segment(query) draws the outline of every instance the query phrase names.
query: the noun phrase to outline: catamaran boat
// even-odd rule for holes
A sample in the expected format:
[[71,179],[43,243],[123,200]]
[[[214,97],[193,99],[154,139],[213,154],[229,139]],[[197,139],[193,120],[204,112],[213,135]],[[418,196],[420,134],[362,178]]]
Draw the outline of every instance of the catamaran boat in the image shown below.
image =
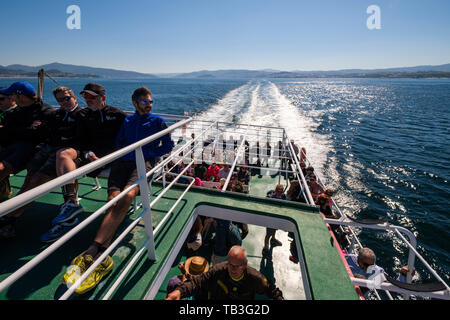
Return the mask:
[[[286,300],[345,300],[422,298],[427,299],[450,299],[450,288],[416,250],[417,242],[413,233],[403,227],[392,225],[383,220],[360,221],[343,214],[336,203],[332,200],[332,211],[339,219],[326,218],[315,204],[299,162],[304,161],[307,166],[314,165],[307,157],[302,159],[284,128],[204,120],[196,117],[161,114],[170,126],[162,131],[57,178],[0,204],[0,217],[19,207],[32,202],[17,227],[17,238],[1,245],[0,276],[0,300],[49,300],[84,299],[113,300],[165,299],[168,279],[179,273],[178,264],[186,260],[185,242],[198,216],[227,220],[248,225],[248,234],[241,243],[247,252],[249,265],[260,271],[282,291]],[[355,253],[363,246],[357,236],[364,229],[394,233],[409,247],[408,264],[409,270],[413,270],[418,257],[435,280],[426,284],[411,283],[411,275],[402,283],[382,273],[368,279],[354,278],[344,254]],[[70,266],[71,260],[90,244],[106,210],[133,187],[140,187],[140,193],[108,249],[82,274],[69,286],[62,283],[61,279]],[[76,178],[79,182],[79,199],[85,211],[78,216],[82,221],[52,244],[42,244],[38,237],[48,229],[62,202],[61,187]],[[107,169],[94,178],[90,173],[107,165],[131,151],[136,153],[139,181],[107,203]],[[175,143],[175,149],[146,174],[141,146],[170,133]],[[224,183],[204,181],[200,187],[188,172],[193,165],[202,162],[229,165],[230,172]],[[113,258],[115,267],[93,290],[79,296],[74,291],[108,254]],[[268,198],[266,193],[281,184],[287,189],[294,180],[298,182],[305,203]],[[243,164],[251,173],[243,193],[228,191],[232,174]],[[262,254],[267,227],[277,229],[277,237],[283,245],[270,248],[270,257]],[[10,177],[10,182],[15,196],[27,175],[25,171]],[[194,254],[203,256],[211,263],[211,247],[204,245]],[[345,232],[346,245],[336,239],[333,227]],[[272,152],[259,151],[253,147],[257,141],[261,146],[272,145]],[[291,261],[290,241],[294,241],[298,261]],[[370,288],[370,294],[363,296],[361,288]],[[182,171],[173,169],[184,163]],[[246,151],[246,140],[250,146]],[[152,177],[149,184],[146,177]]]

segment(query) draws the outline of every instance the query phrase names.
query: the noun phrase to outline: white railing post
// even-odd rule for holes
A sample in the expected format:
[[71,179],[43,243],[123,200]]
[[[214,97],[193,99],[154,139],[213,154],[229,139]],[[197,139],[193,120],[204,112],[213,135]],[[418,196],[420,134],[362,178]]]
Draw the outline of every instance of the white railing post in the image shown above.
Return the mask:
[[138,178],[141,179],[139,186],[141,197],[143,207],[146,212],[143,218],[147,237],[149,240],[147,244],[148,258],[151,260],[156,260],[156,256],[152,223],[151,209],[150,204],[150,197],[148,183],[146,177],[146,170],[145,161],[142,150],[142,147],[140,147],[135,150],[137,170],[138,174]]

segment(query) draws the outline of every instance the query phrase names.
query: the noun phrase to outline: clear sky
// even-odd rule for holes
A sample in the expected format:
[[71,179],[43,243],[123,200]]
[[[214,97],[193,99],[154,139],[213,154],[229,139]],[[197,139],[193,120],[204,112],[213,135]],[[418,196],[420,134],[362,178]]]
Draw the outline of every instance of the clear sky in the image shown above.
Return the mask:
[[[0,28],[2,32],[0,52],[0,65],[23,64],[35,66],[55,62],[154,73],[188,72],[202,70],[235,69],[322,70],[331,70],[353,68],[380,68],[422,65],[434,65],[450,63],[450,0],[419,1],[413,0],[308,0],[165,0],[78,1],[74,0],[22,0],[18,1],[2,1],[0,13]],[[69,30],[65,24],[70,15],[65,12],[69,5],[78,5],[81,10],[81,30]],[[370,15],[366,11],[370,5],[379,5],[381,16],[381,29],[369,30],[365,24]]]

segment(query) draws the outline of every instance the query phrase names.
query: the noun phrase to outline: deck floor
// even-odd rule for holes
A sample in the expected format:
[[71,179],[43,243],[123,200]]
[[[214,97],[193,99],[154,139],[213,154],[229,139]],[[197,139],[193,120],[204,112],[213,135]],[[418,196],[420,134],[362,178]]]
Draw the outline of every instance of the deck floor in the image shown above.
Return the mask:
[[[73,258],[89,246],[102,219],[102,215],[97,220],[84,229],[45,260],[6,290],[0,293],[0,300],[38,300],[57,299],[68,289],[60,283],[62,277]],[[11,241],[0,243],[0,248],[3,257],[0,262],[0,282],[48,246],[39,241],[39,236],[50,228],[52,220],[57,213],[63,198],[58,189],[29,206],[23,217],[17,225],[17,237]],[[250,225],[250,231],[243,243],[247,250],[250,265],[263,273],[281,289],[286,299],[305,300],[299,265],[289,261],[289,240],[285,231],[277,230],[277,237],[284,245],[273,248],[272,261],[263,258],[261,253],[264,241],[265,227]],[[326,235],[327,229],[317,214],[305,214],[302,227],[307,242],[319,241],[318,248],[322,247],[331,264],[332,271],[326,272],[326,268],[319,267],[320,258],[306,247],[305,253],[309,262],[310,277],[317,280],[311,285],[316,298],[336,297],[336,299],[353,299],[357,298],[349,280],[344,277],[345,273],[344,266],[339,266],[338,256],[334,248],[330,248],[329,241],[324,241],[316,234]],[[161,264],[176,240],[176,234],[172,235],[163,230],[155,239],[157,250],[157,261],[149,261],[145,253],[139,258],[135,266],[124,280],[122,287],[114,293],[112,299],[141,299],[148,289],[161,268]],[[167,223],[175,228],[180,228],[198,201],[220,201],[224,205],[239,205],[244,210],[259,209],[266,211],[290,211],[264,200],[256,200],[247,196],[221,194],[212,192],[208,194],[190,191],[175,211]],[[101,299],[130,260],[133,253],[139,250],[145,240],[144,226],[141,221],[113,253],[115,267],[111,274],[91,292],[81,296],[73,295],[71,299]],[[99,179],[103,188],[97,191],[91,190],[95,180],[91,178],[83,178],[80,182],[79,196],[85,211],[79,217],[83,219],[103,205],[106,198],[106,179]],[[152,210],[153,225],[156,226],[184,189],[177,187],[167,193]],[[261,195],[274,188],[279,181],[278,176],[265,175],[251,180],[250,195],[256,194]],[[178,273],[178,263],[187,257],[180,252],[154,299],[164,299],[167,279]],[[321,277],[332,277],[337,269],[339,276],[334,279],[333,289],[320,288]],[[10,180],[15,194],[20,188],[24,175],[20,174]],[[128,215],[118,232],[124,229],[141,212],[139,210]]]

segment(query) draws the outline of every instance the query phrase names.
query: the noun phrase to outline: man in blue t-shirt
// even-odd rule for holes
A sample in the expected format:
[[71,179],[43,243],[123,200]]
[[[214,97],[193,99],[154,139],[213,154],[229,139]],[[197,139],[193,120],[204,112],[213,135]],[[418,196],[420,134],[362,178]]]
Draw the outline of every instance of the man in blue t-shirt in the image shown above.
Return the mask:
[[[132,97],[132,102],[137,112],[125,118],[116,139],[116,149],[120,149],[157,133],[167,128],[167,124],[162,117],[151,114],[153,99],[150,91],[146,86],[135,90]],[[74,259],[71,264],[79,267],[79,275],[83,274],[96,259],[108,248],[112,241],[117,229],[124,219],[129,208],[134,199],[139,193],[139,186],[130,191],[113,206],[106,213],[102,223],[93,242],[88,249]],[[135,152],[133,151],[120,158],[112,164],[108,182],[108,202],[114,198],[138,180],[138,174],[136,166]],[[160,157],[172,151],[174,144],[169,133],[147,144],[142,147],[147,172],[153,167]],[[112,257],[108,256],[80,286],[75,292],[81,294],[95,287],[102,278],[113,269],[113,263]],[[74,282],[73,271],[68,271],[64,276],[63,280],[66,284]]]

